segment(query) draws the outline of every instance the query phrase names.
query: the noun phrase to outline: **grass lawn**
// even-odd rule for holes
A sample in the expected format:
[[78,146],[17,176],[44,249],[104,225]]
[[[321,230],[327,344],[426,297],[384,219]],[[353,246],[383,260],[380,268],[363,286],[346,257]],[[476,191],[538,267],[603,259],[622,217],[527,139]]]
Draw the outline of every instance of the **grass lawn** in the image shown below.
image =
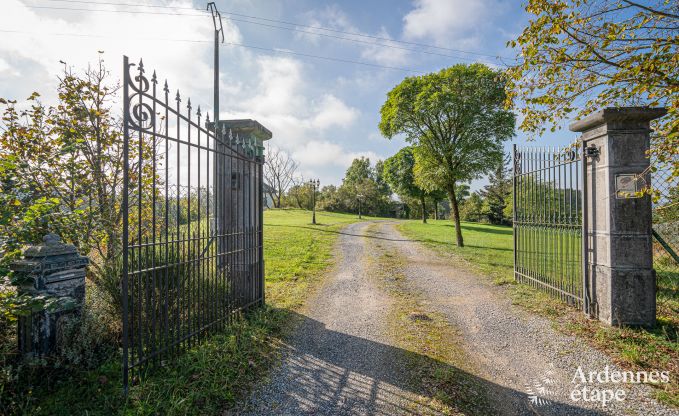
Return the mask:
[[348,223],[359,221],[355,215],[318,212],[317,218],[318,225],[311,225],[311,212],[297,210],[269,210],[264,213],[265,237],[266,308],[256,310],[239,319],[224,333],[218,334],[189,349],[166,367],[154,370],[143,376],[141,382],[131,386],[127,399],[122,395],[120,359],[116,357],[96,370],[79,370],[61,371],[25,368],[20,377],[4,385],[0,382],[0,414],[89,415],[219,414],[233,405],[259,381],[264,378],[277,358],[282,336],[291,326],[289,311],[300,307],[313,290],[314,284],[333,261],[331,250],[341,228]]
[[[677,335],[679,330],[679,295],[676,287],[679,276],[658,269],[658,317],[656,327],[652,329],[626,328],[615,328],[606,326],[596,321],[587,319],[578,311],[555,299],[524,285],[509,284],[509,293],[515,303],[527,309],[552,319],[561,331],[581,336],[594,346],[607,352],[622,366],[635,370],[666,370],[671,372],[671,383],[663,385],[656,392],[658,398],[666,403],[679,407],[679,340]],[[511,227],[472,223],[462,223],[465,247],[459,248],[454,245],[454,227],[451,220],[432,220],[427,224],[413,220],[404,222],[398,227],[407,237],[420,241],[439,252],[451,254],[464,261],[481,274],[491,277],[498,284],[513,283],[513,243]]]
[[332,261],[332,246],[339,235],[338,231],[347,224],[359,221],[356,215],[325,212],[317,212],[317,225],[311,225],[311,212],[299,210],[267,210],[265,214],[265,231],[264,238],[267,305],[278,308],[294,308],[300,306],[304,300],[313,281]]
[[462,225],[465,247],[459,248],[455,246],[455,229],[451,220],[430,220],[425,224],[418,220],[409,220],[402,223],[398,228],[408,237],[422,242],[426,245],[435,249],[453,253],[473,265],[476,269],[484,274],[493,278],[496,283],[504,283],[513,282],[513,244],[511,227],[474,223],[463,222]]

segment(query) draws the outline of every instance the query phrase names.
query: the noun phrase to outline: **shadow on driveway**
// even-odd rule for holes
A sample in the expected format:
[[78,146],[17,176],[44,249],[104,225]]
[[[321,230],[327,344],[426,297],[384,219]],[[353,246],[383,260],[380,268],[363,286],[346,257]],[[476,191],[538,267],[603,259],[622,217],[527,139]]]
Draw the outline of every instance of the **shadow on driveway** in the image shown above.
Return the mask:
[[[257,392],[247,414],[324,415],[394,415],[442,414],[433,406],[432,395],[436,395],[464,414],[549,415],[598,415],[602,413],[555,401],[533,408],[527,393],[507,388],[474,375],[436,359],[396,347],[329,329],[322,323],[303,315],[288,311],[282,311],[298,324],[284,357],[283,366],[274,372],[272,382]],[[427,376],[433,373],[440,375],[433,381]]]

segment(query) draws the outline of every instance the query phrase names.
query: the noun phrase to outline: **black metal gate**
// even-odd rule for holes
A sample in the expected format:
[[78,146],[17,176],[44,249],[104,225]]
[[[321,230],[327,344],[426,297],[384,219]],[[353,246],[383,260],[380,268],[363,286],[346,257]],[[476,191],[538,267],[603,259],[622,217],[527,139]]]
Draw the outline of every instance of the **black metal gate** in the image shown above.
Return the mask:
[[262,149],[250,138],[237,137],[229,131],[215,131],[207,115],[204,120],[199,106],[195,112],[189,99],[183,101],[178,91],[171,95],[167,82],[160,86],[155,72],[148,78],[142,62],[132,64],[124,57],[124,182],[122,188],[123,237],[122,293],[123,315],[123,377],[127,388],[130,373],[153,363],[162,363],[169,356],[194,342],[208,332],[221,329],[230,322],[235,312],[264,301],[262,241]]
[[514,262],[515,278],[519,281],[549,293],[571,304],[587,308],[586,283],[586,272],[582,263],[587,241],[583,239],[583,208],[586,204],[585,197],[582,146],[579,144],[563,148],[517,147],[513,148],[514,172],[513,178],[514,202]]

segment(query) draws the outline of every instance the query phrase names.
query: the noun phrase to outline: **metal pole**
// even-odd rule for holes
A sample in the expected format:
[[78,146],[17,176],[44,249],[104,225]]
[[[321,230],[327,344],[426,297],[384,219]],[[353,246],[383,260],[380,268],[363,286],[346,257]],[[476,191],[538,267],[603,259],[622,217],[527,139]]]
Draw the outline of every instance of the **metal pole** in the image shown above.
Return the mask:
[[[225,190],[226,186],[225,173],[226,162],[224,154],[225,150],[223,145],[219,139],[219,81],[219,37],[221,33],[222,42],[224,42],[224,35],[221,18],[215,2],[208,2],[207,8],[211,13],[214,29],[214,46],[213,91],[214,95],[213,100],[213,131],[214,135],[213,174],[214,222],[214,235],[212,238],[217,240],[216,249],[218,263],[220,266],[223,259],[220,254],[224,252],[224,246],[223,235],[226,227],[224,215],[225,208],[223,200],[226,196]],[[208,185],[209,183],[209,172],[208,174]],[[209,144],[209,136],[207,139]]]
[[583,290],[583,311],[588,317],[592,317],[590,303],[590,292],[588,274],[588,222],[587,167],[587,155],[586,144],[583,139],[581,142],[581,152],[582,174],[581,180],[582,198],[581,212],[582,220],[582,268]]
[[219,62],[219,31],[215,27],[214,38],[214,120],[216,124],[219,120]]
[[517,219],[517,215],[516,211],[517,207],[517,181],[516,177],[517,173],[517,162],[516,158],[517,152],[517,148],[516,144],[513,144],[512,160],[513,164],[513,171],[512,169],[513,177],[512,183],[513,187],[513,195],[512,197],[513,209],[512,213],[513,217],[513,249],[514,276],[516,281],[517,261],[517,224],[516,226]]
[[312,185],[313,196],[312,197],[312,224],[316,225],[316,212],[315,208],[316,202],[316,185],[315,181]]
[[215,2],[209,2],[207,5],[207,9],[211,12],[213,20],[215,38],[214,39],[214,84],[213,88],[214,92],[214,112],[215,134],[217,131],[217,124],[219,120],[219,38],[221,33],[222,44],[224,41],[224,35],[220,12],[218,10]]

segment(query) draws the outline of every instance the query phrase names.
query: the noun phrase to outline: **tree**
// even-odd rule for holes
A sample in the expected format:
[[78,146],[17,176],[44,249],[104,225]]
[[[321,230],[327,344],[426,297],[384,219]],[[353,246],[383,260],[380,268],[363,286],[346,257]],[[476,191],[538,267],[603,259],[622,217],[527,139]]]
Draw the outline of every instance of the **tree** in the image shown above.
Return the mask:
[[674,177],[679,176],[679,42],[679,15],[676,1],[652,0],[643,3],[629,0],[528,0],[525,10],[534,16],[517,39],[509,42],[509,46],[520,49],[517,62],[509,71],[507,104],[511,105],[519,101],[525,105],[520,109],[524,116],[520,128],[535,135],[542,134],[548,127],[554,132],[564,118],[581,117],[605,106],[633,105],[666,106],[669,115],[652,123],[657,134],[653,138],[651,151],[659,164],[670,167]]
[[422,211],[422,222],[427,223],[427,214],[426,201],[427,193],[415,184],[415,177],[414,172],[415,160],[412,147],[408,146],[401,149],[394,155],[384,161],[384,178],[394,192],[403,200],[411,198],[416,200],[420,203]]
[[415,153],[416,165],[415,169],[418,185],[427,190],[442,189],[446,191],[451,204],[455,225],[457,246],[463,246],[463,242],[456,191],[460,182],[472,180],[492,169],[503,156],[502,142],[514,136],[515,115],[504,108],[505,96],[505,80],[502,74],[482,64],[463,65],[459,64],[438,72],[416,77],[408,77],[388,93],[387,100],[381,109],[380,131],[387,139],[403,133],[407,141],[417,145]]
[[[0,99],[3,106],[3,126],[0,135],[0,242],[0,277],[6,273],[5,265],[19,254],[22,245],[39,242],[46,232],[54,232],[92,258],[88,276],[108,299],[110,306],[118,306],[120,271],[119,267],[122,250],[122,223],[121,190],[123,183],[123,154],[122,123],[112,110],[119,85],[110,83],[108,71],[101,58],[98,63],[79,74],[67,69],[59,79],[57,107],[45,107],[39,100],[39,94],[33,93],[19,111],[14,100]],[[146,140],[140,144],[138,137],[132,136],[130,146],[130,172],[143,172],[142,191],[144,195],[152,195],[153,164],[162,162],[151,158],[153,144]],[[142,166],[138,165],[137,151],[146,154]],[[148,224],[144,212],[142,218],[133,220]]]
[[471,221],[475,222],[479,221],[483,214],[484,200],[478,192],[473,192],[460,206],[460,210],[462,219],[466,221]]
[[302,175],[293,181],[294,184],[288,189],[286,196],[286,206],[294,206],[300,209],[312,210],[312,191],[311,187]]
[[[353,160],[351,165],[347,170],[342,184],[337,190],[336,198],[338,210],[346,211],[357,212],[360,204],[363,213],[374,215],[383,215],[388,212],[390,191],[384,183],[379,181],[376,169],[372,167],[369,158],[361,157]],[[359,197],[361,200],[359,204]]]
[[487,217],[491,224],[504,224],[508,222],[506,215],[506,208],[511,201],[512,185],[511,179],[509,178],[508,165],[511,160],[507,157],[499,163],[496,168],[489,176],[489,184],[485,186],[483,191],[480,192],[487,205]]
[[275,208],[280,208],[282,199],[292,184],[293,186],[298,164],[289,154],[274,146],[270,145],[266,149],[265,155],[264,174],[264,179],[270,186],[267,190],[273,202]]

